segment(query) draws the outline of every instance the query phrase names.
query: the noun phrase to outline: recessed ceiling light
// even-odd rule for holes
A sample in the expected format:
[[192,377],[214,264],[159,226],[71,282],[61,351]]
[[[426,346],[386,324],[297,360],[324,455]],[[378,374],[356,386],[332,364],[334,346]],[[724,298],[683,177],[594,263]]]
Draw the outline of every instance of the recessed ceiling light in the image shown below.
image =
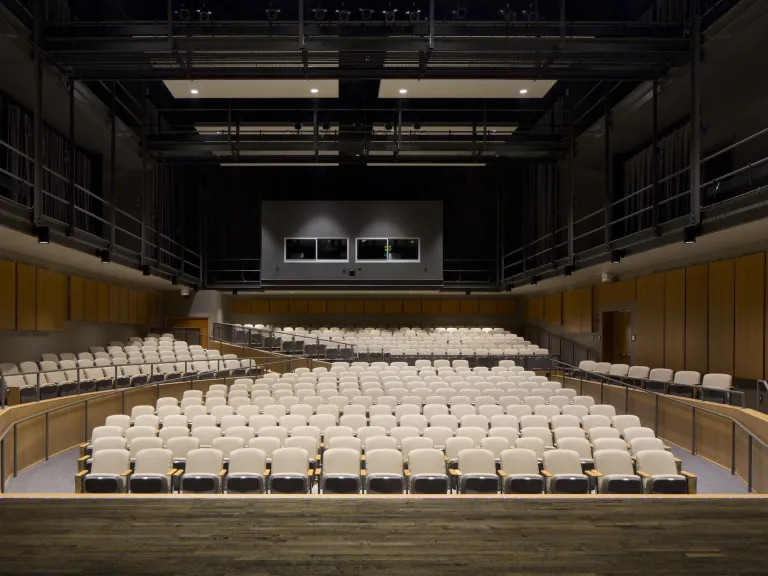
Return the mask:
[[316,88],[311,88],[310,92],[314,94],[318,93],[320,91]]
[[520,94],[527,94],[528,90],[526,89],[520,89]]
[[407,93],[407,89],[401,88],[399,91],[400,94],[405,94]]
[[194,95],[196,95],[200,92],[198,90],[193,88],[193,89],[190,90],[190,93]]

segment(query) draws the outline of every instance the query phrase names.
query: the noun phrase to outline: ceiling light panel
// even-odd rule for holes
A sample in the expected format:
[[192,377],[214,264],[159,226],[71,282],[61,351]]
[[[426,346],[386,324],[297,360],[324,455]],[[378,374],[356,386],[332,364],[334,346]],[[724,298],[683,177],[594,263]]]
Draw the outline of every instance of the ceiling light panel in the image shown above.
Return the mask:
[[[503,80],[491,79],[469,80],[447,79],[429,80],[412,80],[382,79],[380,85],[379,98],[402,98],[402,90],[406,90],[407,98],[481,98],[485,99],[500,98],[543,98],[556,82],[552,80]],[[525,94],[520,92],[526,90]]]
[[[206,99],[291,98],[338,98],[338,80],[315,80],[311,82],[304,80],[195,80],[194,82],[185,80],[166,80],[164,83],[174,98],[181,99],[187,98]],[[197,95],[191,92],[197,90]]]

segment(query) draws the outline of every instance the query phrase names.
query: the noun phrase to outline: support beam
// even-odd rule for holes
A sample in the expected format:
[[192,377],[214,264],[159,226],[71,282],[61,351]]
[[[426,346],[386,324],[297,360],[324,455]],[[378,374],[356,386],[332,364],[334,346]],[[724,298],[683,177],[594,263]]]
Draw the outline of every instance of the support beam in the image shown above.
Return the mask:
[[149,184],[147,170],[147,132],[149,121],[149,106],[148,87],[146,82],[142,82],[142,120],[140,129],[141,145],[142,166],[141,185],[141,243],[140,264],[144,265],[147,255],[147,248],[148,190]]
[[43,71],[42,52],[44,21],[44,5],[42,0],[36,0],[34,4],[34,104],[33,119],[34,171],[34,183],[33,218],[35,227],[41,225],[43,218],[43,188],[44,168],[43,163],[44,147],[43,92]]
[[116,177],[116,127],[117,123],[116,106],[117,99],[116,94],[116,83],[113,81],[111,89],[112,94],[110,116],[110,179],[109,197],[110,211],[110,249],[114,249],[116,238]]
[[690,144],[690,224],[696,226],[700,225],[701,217],[701,199],[700,195],[701,175],[700,169],[701,149],[700,70],[701,46],[701,23],[697,0],[691,0],[692,8],[691,43],[691,77]]
[[298,36],[299,46],[299,50],[306,50],[305,31],[305,21],[304,0],[298,0],[298,27],[299,31]]
[[604,98],[605,111],[604,116],[604,128],[605,150],[604,154],[605,176],[604,205],[604,242],[606,251],[610,249],[611,237],[612,202],[613,178],[612,160],[611,137],[611,111],[609,93],[606,92]]
[[67,196],[68,204],[67,235],[74,236],[75,232],[76,216],[76,181],[75,177],[76,165],[75,123],[75,81],[70,79],[68,85],[69,107],[69,136],[67,144],[68,148],[68,181]]
[[655,230],[658,225],[658,187],[659,171],[658,124],[658,93],[659,87],[658,80],[653,80],[653,87],[652,114],[653,115],[652,124],[652,132],[653,144],[651,169],[652,185],[652,225]]
[[429,50],[434,50],[435,30],[435,0],[430,0],[429,5],[429,35],[428,46]]
[[573,122],[573,104],[569,89],[566,91],[568,122],[568,147],[567,170],[568,177],[567,186],[568,192],[567,213],[568,255],[568,262],[572,267],[575,263],[574,242],[574,207],[575,187],[574,168],[575,142]]

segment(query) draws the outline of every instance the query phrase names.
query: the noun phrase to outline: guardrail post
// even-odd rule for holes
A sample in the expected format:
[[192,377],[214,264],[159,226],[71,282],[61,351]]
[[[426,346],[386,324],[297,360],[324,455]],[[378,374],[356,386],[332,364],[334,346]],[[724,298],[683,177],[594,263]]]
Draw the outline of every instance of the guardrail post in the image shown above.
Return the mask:
[[49,413],[47,410],[45,413],[45,460],[48,461],[49,457]]
[[40,393],[40,380],[41,374],[38,372],[36,376],[36,401],[40,401],[41,398]]
[[695,405],[692,409],[692,427],[691,450],[691,454],[694,455],[696,454],[696,409]]
[[13,429],[13,476],[17,478],[17,473],[18,469],[17,464],[18,446],[17,440],[18,436],[17,431],[17,426],[14,422]]
[[0,494],[5,493],[5,439],[3,438],[0,442]]
[[699,0],[691,0],[692,16],[690,39],[691,43],[690,108],[690,217],[689,225],[699,226],[701,218],[701,203],[700,199],[701,177],[700,167],[701,155],[701,122],[700,89],[701,29],[701,17],[699,13]]
[[43,221],[44,140],[43,99],[43,63],[42,58],[45,9],[42,2],[34,2],[34,100],[33,123],[33,156],[34,160],[33,167],[34,178],[33,199],[33,221],[34,226],[40,226]]
[[625,414],[629,414],[629,386],[625,383],[624,382],[625,392]]
[[753,445],[753,437],[750,432],[748,442],[748,481],[747,485],[749,494],[752,492],[752,479],[753,459],[753,455],[752,451]]
[[731,429],[732,436],[731,441],[731,475],[735,475],[736,471],[736,423],[732,419],[731,424],[732,424]]
[[654,429],[657,435],[659,434],[659,418],[660,414],[659,405],[659,400],[660,396],[656,393],[654,393],[655,395],[655,427]]
[[88,400],[85,400],[84,405],[84,417],[83,434],[84,442],[87,442],[88,438]]

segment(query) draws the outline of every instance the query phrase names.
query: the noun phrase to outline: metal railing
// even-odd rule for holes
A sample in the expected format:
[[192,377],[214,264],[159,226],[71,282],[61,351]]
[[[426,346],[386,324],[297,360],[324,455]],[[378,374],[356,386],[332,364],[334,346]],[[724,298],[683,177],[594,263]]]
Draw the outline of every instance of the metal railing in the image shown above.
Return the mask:
[[347,360],[356,358],[356,345],[342,341],[308,334],[280,331],[270,327],[259,328],[227,323],[214,323],[212,340],[240,346],[278,352],[307,358]]
[[[195,388],[193,383],[208,379],[223,380],[224,385],[229,380],[234,380],[245,376],[213,376],[205,379],[189,376],[175,379],[152,382],[137,386],[108,391],[95,397],[76,400],[15,421],[0,434],[0,494],[5,493],[6,464],[6,437],[13,431],[12,459],[13,463],[13,477],[18,476],[18,426],[27,422],[43,417],[45,421],[44,445],[44,457],[47,462],[50,456],[49,446],[50,442],[50,414],[69,409],[75,406],[83,405],[84,410],[83,425],[83,442],[87,442],[89,438],[88,404],[92,401],[101,401],[105,398],[121,395],[121,414],[125,414],[125,394],[133,390],[153,387],[156,391],[156,400],[160,398],[162,385],[169,384],[189,383],[191,389]],[[277,360],[277,361],[259,364],[258,369],[265,370],[274,367],[285,368],[287,360]],[[243,360],[254,360],[251,358],[243,358]]]
[[[690,188],[658,200],[654,206],[650,198],[654,189],[682,180],[680,186],[688,186],[690,166],[686,166],[659,178],[655,182],[629,192],[624,196],[592,212],[574,220],[573,225],[574,257],[585,256],[608,241],[620,241],[640,232],[651,230],[656,225],[666,223],[679,231],[688,224],[687,220],[673,226],[689,214]],[[701,198],[700,205],[702,222],[706,222],[716,208],[757,195],[768,188],[768,156],[762,156],[726,173],[708,179],[700,184]],[[505,281],[535,274],[552,268],[552,263],[568,258],[568,226],[562,226],[537,238],[521,247],[504,254],[502,265],[502,276]],[[768,128],[764,128],[730,145],[701,158],[701,173],[706,175],[705,166],[720,157],[768,135]],[[671,202],[688,202],[688,210],[672,210]],[[638,200],[640,207],[633,211],[629,204]],[[658,211],[656,220],[650,214],[654,209]],[[624,232],[618,226],[626,223]]]
[[[739,429],[748,435],[748,449],[747,458],[748,466],[746,483],[748,492],[752,493],[753,479],[753,445],[756,441],[762,448],[768,450],[768,445],[759,438],[750,430],[731,416],[694,404],[683,401],[668,393],[661,393],[654,391],[616,379],[609,375],[586,371],[579,368],[553,359],[550,364],[550,373],[553,375],[559,371],[564,388],[566,377],[578,379],[580,383],[580,394],[583,390],[583,382],[586,381],[600,386],[600,402],[603,402],[606,385],[621,387],[625,389],[625,401],[624,412],[629,414],[629,392],[633,391],[655,397],[655,416],[654,431],[659,432],[660,412],[659,402],[661,398],[691,410],[692,418],[692,426],[690,451],[692,455],[696,455],[697,435],[696,429],[697,419],[697,413],[703,413],[730,421],[732,434],[730,454],[730,471],[732,475],[736,475],[736,430]],[[675,386],[701,388],[701,386],[676,384],[671,383]],[[760,381],[760,387],[768,390],[768,384],[764,381]],[[724,392],[726,389],[707,387],[705,388]],[[743,392],[732,390],[731,393],[741,393],[743,406]]]

